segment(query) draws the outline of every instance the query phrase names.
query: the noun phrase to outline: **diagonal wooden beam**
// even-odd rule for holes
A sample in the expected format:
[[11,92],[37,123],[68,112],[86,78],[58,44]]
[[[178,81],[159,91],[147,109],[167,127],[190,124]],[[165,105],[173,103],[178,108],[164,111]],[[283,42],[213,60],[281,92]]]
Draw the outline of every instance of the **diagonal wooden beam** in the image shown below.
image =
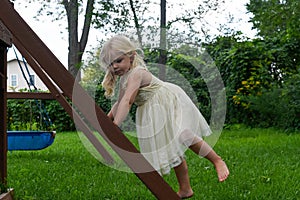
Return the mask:
[[[21,54],[24,56],[31,67],[47,87],[50,91],[52,93],[47,93],[52,95],[52,98],[55,98],[60,104],[68,114],[76,123],[77,127],[82,131],[100,154],[108,164],[113,164],[114,160],[110,154],[109,154],[96,137],[77,112],[70,104],[60,91],[53,83],[38,64],[28,53],[21,45],[19,41],[15,38],[14,37],[13,42]],[[38,93],[41,94],[48,94],[46,93]],[[33,93],[31,94],[35,94],[37,93]]]
[[[131,169],[135,174],[149,189],[158,199],[170,199],[175,200],[180,198],[154,169],[120,130],[117,126],[115,126],[112,122],[95,102],[77,82],[61,63],[33,31],[14,9],[8,0],[0,0],[0,18],[13,35],[21,44],[26,50],[43,69],[46,73],[72,102],[93,128],[97,130],[107,142],[118,154]],[[76,89],[77,96],[73,100],[73,89]]]

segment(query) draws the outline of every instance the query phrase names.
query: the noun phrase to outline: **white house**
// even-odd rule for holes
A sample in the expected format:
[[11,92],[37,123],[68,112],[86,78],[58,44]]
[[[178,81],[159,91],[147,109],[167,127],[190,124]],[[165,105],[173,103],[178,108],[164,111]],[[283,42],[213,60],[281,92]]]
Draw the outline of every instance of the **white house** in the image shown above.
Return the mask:
[[[29,83],[31,89],[34,89],[34,85],[38,90],[46,91],[48,90],[47,88],[42,81],[36,74],[30,66],[26,62],[27,68],[27,69],[26,69],[25,65],[23,61],[19,61],[21,65],[25,75],[28,81],[29,82],[27,83],[21,70],[17,59],[12,59],[7,62],[7,78],[8,76],[7,83],[7,91],[10,92],[17,92],[21,89],[29,89],[28,83]],[[28,69],[29,73],[29,75],[27,71],[27,70]]]

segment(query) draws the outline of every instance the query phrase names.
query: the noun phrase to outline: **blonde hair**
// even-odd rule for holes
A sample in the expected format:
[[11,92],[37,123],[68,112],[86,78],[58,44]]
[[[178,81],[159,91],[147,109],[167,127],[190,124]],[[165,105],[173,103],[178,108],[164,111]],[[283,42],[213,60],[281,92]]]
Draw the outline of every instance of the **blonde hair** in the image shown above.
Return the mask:
[[108,98],[112,97],[114,94],[115,87],[117,79],[117,77],[114,73],[112,68],[110,67],[113,61],[117,59],[119,57],[123,55],[134,56],[134,59],[132,64],[132,68],[134,68],[139,65],[144,66],[145,66],[145,64],[143,60],[143,57],[136,51],[140,51],[142,54],[142,50],[138,48],[137,44],[136,44],[126,37],[121,35],[118,35],[113,37],[104,44],[100,53],[100,66],[106,70],[106,73],[104,78],[102,82],[102,85],[105,90],[105,96]]

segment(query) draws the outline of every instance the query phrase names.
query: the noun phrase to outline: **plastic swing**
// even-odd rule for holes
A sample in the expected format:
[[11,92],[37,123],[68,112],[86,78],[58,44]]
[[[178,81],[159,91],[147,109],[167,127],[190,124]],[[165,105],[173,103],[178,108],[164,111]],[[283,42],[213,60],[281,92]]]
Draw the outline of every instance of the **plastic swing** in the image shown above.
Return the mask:
[[40,150],[45,148],[51,145],[54,141],[55,135],[55,131],[7,131],[8,145],[8,149],[9,151],[18,150]]
[[[51,145],[54,141],[56,132],[54,131],[7,131],[8,149],[9,151],[18,150],[40,150],[45,148]],[[23,62],[27,73],[29,78],[29,81],[27,78],[25,74],[24,70],[20,61],[18,58],[16,50],[14,48],[14,50],[17,60],[19,66],[23,76],[28,86],[30,93],[38,90],[34,84],[34,81],[33,81],[25,60],[23,56]],[[35,99],[36,106],[40,108],[41,118],[48,127],[53,125],[52,124],[51,120],[49,117],[47,112],[42,103],[39,103],[37,99]],[[31,89],[31,85],[34,89],[34,91]]]

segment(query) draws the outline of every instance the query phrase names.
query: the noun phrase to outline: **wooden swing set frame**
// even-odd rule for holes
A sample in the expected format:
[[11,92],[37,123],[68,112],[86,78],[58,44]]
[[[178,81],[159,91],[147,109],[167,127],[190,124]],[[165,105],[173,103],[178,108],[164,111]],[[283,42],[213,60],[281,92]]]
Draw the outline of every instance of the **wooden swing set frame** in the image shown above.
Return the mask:
[[[170,187],[136,148],[126,137],[117,126],[116,127],[102,110],[80,85],[36,34],[15,10],[12,3],[8,0],[0,0],[0,32],[0,62],[0,157],[0,169],[1,183],[5,184],[7,176],[7,130],[6,118],[7,112],[6,108],[7,98],[26,98],[49,99],[56,99],[75,122],[79,129],[84,133],[107,163],[113,163],[114,160],[97,139],[90,128],[90,126],[100,134],[112,148],[146,186],[157,199],[172,200],[180,199],[174,190]],[[50,94],[33,93],[29,94],[7,93],[7,49],[14,44],[35,72],[40,78],[51,92]],[[74,87],[81,97],[76,99],[76,101],[72,101]],[[96,113],[96,118],[89,113]],[[147,169],[146,172],[140,172],[142,169]],[[70,105],[69,100],[74,104]]]

